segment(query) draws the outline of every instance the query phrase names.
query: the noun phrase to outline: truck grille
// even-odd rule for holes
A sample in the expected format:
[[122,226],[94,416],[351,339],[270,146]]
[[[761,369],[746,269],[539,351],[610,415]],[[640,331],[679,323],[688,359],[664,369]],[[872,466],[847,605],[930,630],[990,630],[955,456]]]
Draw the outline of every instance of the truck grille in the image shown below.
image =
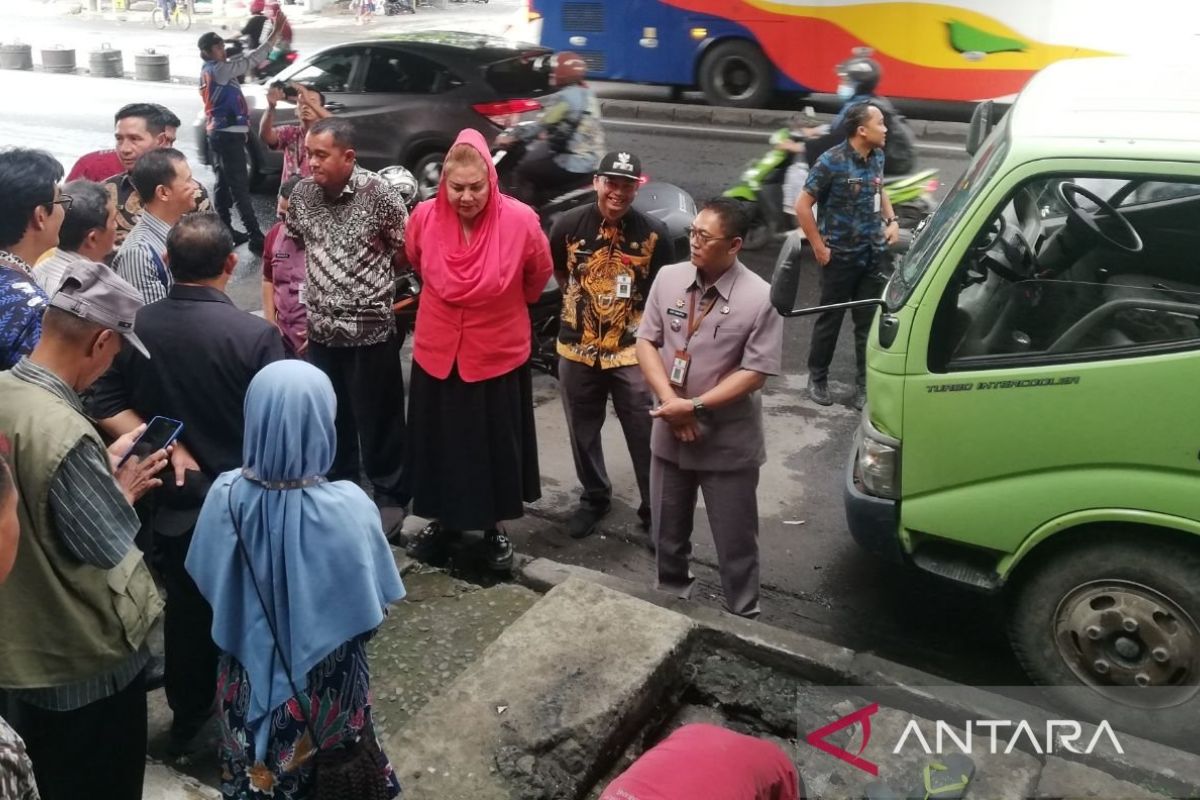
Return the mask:
[[600,33],[605,31],[603,3],[565,3],[563,7],[563,29],[568,32],[577,32]]

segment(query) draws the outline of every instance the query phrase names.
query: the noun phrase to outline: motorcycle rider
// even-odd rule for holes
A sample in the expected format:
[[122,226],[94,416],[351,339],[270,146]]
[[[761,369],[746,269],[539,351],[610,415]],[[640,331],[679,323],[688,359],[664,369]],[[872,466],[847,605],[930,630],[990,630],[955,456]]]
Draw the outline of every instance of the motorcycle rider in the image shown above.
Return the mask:
[[[514,195],[535,208],[568,187],[582,184],[596,171],[605,148],[604,135],[601,125],[599,103],[593,91],[585,82],[587,67],[582,57],[572,51],[562,51],[552,56],[550,82],[558,91],[543,100],[543,111],[535,124],[518,126],[514,132],[520,139],[531,143],[525,157],[516,168]],[[503,133],[496,141],[497,147],[513,144],[516,140]]]
[[265,0],[252,0],[248,9],[251,15],[249,19],[240,31],[241,36],[246,37],[248,49],[254,50],[260,46],[262,32],[268,20],[264,12],[266,4]]
[[882,74],[882,68],[878,62],[862,54],[857,54],[837,66],[839,81],[837,96],[845,101],[843,107],[831,122],[827,134],[816,128],[812,129],[812,137],[805,145],[806,158],[810,166],[828,149],[846,140],[845,120],[849,109],[868,101],[882,112],[888,133],[885,149],[885,176],[901,175],[913,172],[916,166],[914,135],[904,118],[887,99],[876,93]]

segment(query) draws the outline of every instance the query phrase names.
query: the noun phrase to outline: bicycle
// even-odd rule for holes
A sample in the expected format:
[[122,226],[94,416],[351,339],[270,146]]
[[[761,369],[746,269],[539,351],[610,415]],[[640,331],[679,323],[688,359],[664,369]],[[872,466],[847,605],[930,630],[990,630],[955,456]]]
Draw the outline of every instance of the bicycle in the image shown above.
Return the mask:
[[[188,30],[192,23],[192,13],[189,0],[159,0],[155,8],[152,12],[151,19],[157,28],[164,29],[169,25],[175,26],[182,30]],[[168,10],[167,5],[173,6]]]

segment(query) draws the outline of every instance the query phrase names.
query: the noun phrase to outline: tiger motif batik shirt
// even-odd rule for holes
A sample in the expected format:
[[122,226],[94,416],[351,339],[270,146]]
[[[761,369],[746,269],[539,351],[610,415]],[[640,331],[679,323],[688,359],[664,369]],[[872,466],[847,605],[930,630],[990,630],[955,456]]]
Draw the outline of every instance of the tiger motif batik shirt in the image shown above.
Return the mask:
[[664,224],[633,209],[615,224],[606,221],[595,204],[565,212],[554,224],[549,235],[556,274],[566,273],[568,279],[562,289],[562,306],[557,352],[562,357],[575,362],[604,369],[637,365],[636,333],[653,280],[660,268],[674,260],[673,247]]

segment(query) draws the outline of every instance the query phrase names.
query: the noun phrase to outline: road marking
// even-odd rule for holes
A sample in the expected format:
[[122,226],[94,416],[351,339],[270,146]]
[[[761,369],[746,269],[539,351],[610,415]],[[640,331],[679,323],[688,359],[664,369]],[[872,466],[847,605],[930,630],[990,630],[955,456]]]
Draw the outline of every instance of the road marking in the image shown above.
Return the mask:
[[[737,138],[756,140],[765,140],[769,138],[770,132],[759,130],[701,125],[692,126],[669,123],[603,118],[602,123],[609,126],[698,134],[709,132]],[[929,143],[918,141],[915,147],[926,151],[965,155],[964,146],[958,145]]]

